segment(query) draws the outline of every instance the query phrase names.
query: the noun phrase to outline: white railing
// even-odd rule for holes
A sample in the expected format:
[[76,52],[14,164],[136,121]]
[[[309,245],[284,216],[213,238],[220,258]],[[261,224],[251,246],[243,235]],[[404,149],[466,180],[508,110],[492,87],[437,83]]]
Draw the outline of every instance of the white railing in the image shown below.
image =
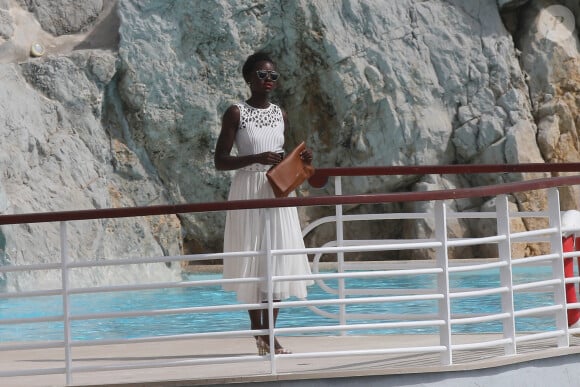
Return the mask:
[[[19,370],[0,369],[0,378],[17,376],[66,374],[66,384],[71,384],[75,373],[207,364],[226,364],[251,361],[264,361],[264,356],[242,355],[173,360],[161,359],[145,362],[126,361],[104,365],[76,365],[71,349],[77,347],[172,341],[200,338],[251,337],[259,334],[282,335],[316,334],[321,335],[336,334],[345,335],[349,332],[386,331],[401,329],[430,329],[440,337],[436,345],[307,352],[280,355],[270,354],[266,358],[270,363],[270,373],[276,374],[278,358],[320,358],[371,355],[437,353],[442,366],[453,364],[455,351],[503,346],[505,355],[518,356],[518,343],[543,338],[556,338],[558,348],[567,348],[570,344],[569,334],[579,330],[568,330],[566,314],[567,308],[580,308],[580,303],[566,304],[564,284],[579,282],[579,277],[565,279],[562,260],[576,255],[562,252],[562,232],[580,232],[562,227],[558,188],[549,188],[548,193],[548,207],[545,212],[527,213],[509,213],[507,196],[501,193],[496,199],[496,212],[476,213],[456,213],[448,211],[444,199],[435,200],[434,213],[416,214],[343,215],[341,203],[335,204],[336,215],[315,221],[304,230],[305,235],[324,223],[335,223],[337,239],[319,247],[309,247],[302,250],[276,250],[268,248],[264,251],[202,254],[179,256],[143,257],[75,262],[70,260],[68,249],[68,229],[74,226],[74,220],[60,222],[61,263],[0,266],[0,272],[8,276],[11,272],[41,270],[62,270],[62,285],[60,289],[6,293],[0,294],[0,299],[29,298],[52,295],[62,296],[62,314],[48,317],[19,317],[0,320],[0,325],[58,322],[63,324],[63,340],[20,342],[1,342],[0,351],[64,348],[65,362],[54,368]],[[270,292],[267,304],[235,304],[83,314],[71,313],[70,296],[96,293],[213,286],[229,282],[267,281],[270,290],[275,282],[307,279],[312,278],[333,298],[306,300],[290,300],[274,303]],[[314,256],[312,276],[272,276],[270,269],[268,278],[222,279],[207,279],[111,286],[70,287],[69,272],[74,269],[133,264],[230,259],[251,255],[265,255],[269,260],[276,255],[306,253]],[[275,308],[306,308],[338,323],[312,326],[274,327],[264,330],[241,329],[139,338],[76,340],[71,335],[74,322],[102,319],[242,311],[263,308],[268,310],[271,322]],[[345,240],[343,234],[344,223],[385,219],[414,219],[427,217],[434,219],[434,238],[417,240]],[[345,259],[346,253],[432,249],[436,251],[436,259],[427,261],[410,261],[408,267],[392,262],[352,262]],[[448,238],[447,222],[449,218],[497,218],[497,236],[456,239]],[[412,289],[353,288],[346,285],[350,279],[398,278],[404,276],[433,276],[432,287],[418,286]],[[455,326],[485,324],[500,321],[502,338],[463,344],[453,343]],[[431,302],[437,307],[429,313],[349,313],[346,307],[354,305],[407,303]],[[495,259],[474,262],[450,261],[447,254],[451,247],[497,243],[499,256]],[[459,273],[477,273],[484,270],[498,270],[499,286],[479,288],[456,288],[451,285],[452,275]],[[454,300],[497,295],[501,298],[501,311],[472,313],[458,313],[453,311]],[[543,280],[518,283],[514,281],[514,268],[526,265],[543,265],[551,268],[553,276]],[[513,259],[511,243],[518,241],[547,242],[550,246],[549,254]],[[515,309],[514,295],[520,293],[533,294],[546,291],[553,295],[553,302],[546,305]],[[510,231],[510,218],[536,217],[548,219],[548,228],[515,233]],[[539,332],[518,330],[516,319],[547,316],[555,321],[554,328]],[[323,254],[336,256],[336,271],[328,272],[320,269],[320,258]],[[301,199],[285,199],[272,202],[287,205],[299,204]],[[340,179],[336,178],[336,194],[340,196]],[[331,279],[339,282],[336,289],[327,284]],[[338,312],[329,312],[322,307],[338,307]],[[361,320],[376,320],[381,322],[351,323]],[[2,224],[17,224],[8,218]]]

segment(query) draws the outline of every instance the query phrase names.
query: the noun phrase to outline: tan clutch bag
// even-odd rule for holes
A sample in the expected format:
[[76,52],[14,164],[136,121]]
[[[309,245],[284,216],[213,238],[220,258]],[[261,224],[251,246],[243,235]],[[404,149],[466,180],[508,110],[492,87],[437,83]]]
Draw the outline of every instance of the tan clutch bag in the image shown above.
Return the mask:
[[304,140],[289,154],[278,164],[274,166],[267,172],[267,176],[276,197],[285,197],[313,175],[315,171],[314,167],[310,164],[306,163],[300,158],[300,154],[306,147]]

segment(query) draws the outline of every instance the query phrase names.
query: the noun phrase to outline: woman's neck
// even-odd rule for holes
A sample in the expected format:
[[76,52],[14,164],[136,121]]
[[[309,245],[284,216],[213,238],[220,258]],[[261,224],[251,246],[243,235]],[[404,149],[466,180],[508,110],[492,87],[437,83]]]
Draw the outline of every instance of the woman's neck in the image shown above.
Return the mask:
[[267,108],[270,104],[268,98],[262,98],[254,96],[252,96],[245,102],[249,105],[256,108]]

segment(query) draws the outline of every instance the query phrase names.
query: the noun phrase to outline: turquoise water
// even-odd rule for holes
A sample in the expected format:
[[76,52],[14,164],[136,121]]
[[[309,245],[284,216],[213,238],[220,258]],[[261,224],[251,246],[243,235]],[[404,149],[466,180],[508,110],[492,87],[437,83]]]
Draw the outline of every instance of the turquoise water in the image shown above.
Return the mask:
[[[85,340],[131,338],[249,329],[247,311],[183,314],[157,316],[73,321],[71,335],[74,340]],[[235,294],[222,291],[220,286],[213,286],[112,293],[84,294],[71,296],[71,315],[77,315],[125,311],[184,308],[200,306],[236,304]],[[62,313],[62,299],[59,295],[42,297],[15,299],[0,298],[0,322],[7,319],[57,316]],[[30,323],[14,325],[0,324],[0,341],[63,340],[63,323]],[[420,275],[371,279],[346,279],[346,288],[389,289],[435,288],[435,275]],[[437,301],[403,302],[350,305],[346,307],[347,313],[390,313],[417,314],[436,313]],[[277,327],[288,327],[338,325],[337,320],[322,317],[306,308],[281,308]],[[497,270],[488,270],[470,274],[452,274],[449,281],[453,290],[499,287],[499,276]],[[452,313],[464,314],[500,312],[501,305],[500,296],[494,295],[452,300]],[[552,292],[535,292],[515,295],[515,310],[553,304]],[[516,320],[517,331],[544,331],[554,329],[554,319],[550,317],[536,318],[530,317]],[[514,268],[514,284],[551,278],[551,270],[544,268]],[[477,324],[453,325],[453,332],[460,333],[501,332],[501,322]],[[352,334],[419,333],[437,333],[435,326],[418,328],[353,331]],[[309,300],[336,298],[323,292],[317,284],[309,288]],[[193,275],[185,280],[219,279],[221,275]],[[389,322],[369,319],[365,320],[348,320],[353,324]],[[339,306],[322,306],[323,310],[336,314]],[[331,280],[326,283],[337,289],[337,280]],[[322,334],[339,334],[336,332],[322,332]]]

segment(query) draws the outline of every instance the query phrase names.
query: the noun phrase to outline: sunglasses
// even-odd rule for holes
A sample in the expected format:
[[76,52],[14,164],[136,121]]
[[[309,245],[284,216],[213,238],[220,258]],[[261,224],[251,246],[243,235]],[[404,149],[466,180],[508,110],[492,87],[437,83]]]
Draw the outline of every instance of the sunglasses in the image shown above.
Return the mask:
[[268,76],[269,74],[269,79],[274,82],[276,82],[277,81],[279,77],[279,73],[275,71],[269,70],[258,70],[256,71],[257,77],[261,80],[265,80]]

